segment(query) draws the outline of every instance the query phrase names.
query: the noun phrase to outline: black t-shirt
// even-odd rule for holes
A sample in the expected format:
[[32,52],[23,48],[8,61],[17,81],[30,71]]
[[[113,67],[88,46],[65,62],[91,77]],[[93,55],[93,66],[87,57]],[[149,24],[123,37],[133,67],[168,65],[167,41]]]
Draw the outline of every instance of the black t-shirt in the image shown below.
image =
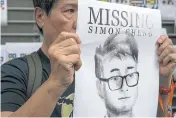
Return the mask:
[[[1,66],[1,111],[11,111],[13,112],[20,108],[27,100],[27,95],[28,75],[28,66],[27,61],[25,57],[21,57],[23,58],[18,58],[13,60],[6,63]],[[52,117],[68,117],[72,116],[72,112],[74,96],[74,87],[75,82],[73,82],[70,86],[59,99],[53,112],[51,116]],[[36,52],[38,53],[42,63],[42,82],[45,82],[48,78],[50,74],[51,70],[50,66],[50,62],[46,55],[43,53],[41,49],[40,49]]]

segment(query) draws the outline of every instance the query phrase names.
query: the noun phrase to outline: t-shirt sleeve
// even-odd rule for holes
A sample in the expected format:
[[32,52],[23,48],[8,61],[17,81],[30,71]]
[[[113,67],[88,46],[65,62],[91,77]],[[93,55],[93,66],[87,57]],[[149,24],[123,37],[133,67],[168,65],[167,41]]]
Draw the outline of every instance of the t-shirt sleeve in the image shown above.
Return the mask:
[[26,95],[27,91],[27,82],[28,74],[27,76],[28,70],[28,66],[26,61],[25,58],[18,58],[6,63],[1,66],[1,111],[9,111],[13,112],[17,110],[25,103],[27,99]]

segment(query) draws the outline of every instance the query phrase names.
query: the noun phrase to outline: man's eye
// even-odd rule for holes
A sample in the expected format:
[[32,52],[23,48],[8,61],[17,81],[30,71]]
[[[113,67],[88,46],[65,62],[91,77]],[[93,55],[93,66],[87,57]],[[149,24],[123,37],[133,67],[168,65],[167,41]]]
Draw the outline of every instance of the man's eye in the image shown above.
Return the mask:
[[66,12],[73,13],[76,11],[73,9],[69,9],[67,10],[66,11]]
[[112,79],[116,81],[118,79],[115,77]]
[[129,74],[128,77],[129,78],[135,78],[136,77],[134,73],[133,74]]
[[120,79],[120,77],[114,77],[114,78],[112,79],[116,81]]
[[130,74],[129,77],[133,77],[133,74]]

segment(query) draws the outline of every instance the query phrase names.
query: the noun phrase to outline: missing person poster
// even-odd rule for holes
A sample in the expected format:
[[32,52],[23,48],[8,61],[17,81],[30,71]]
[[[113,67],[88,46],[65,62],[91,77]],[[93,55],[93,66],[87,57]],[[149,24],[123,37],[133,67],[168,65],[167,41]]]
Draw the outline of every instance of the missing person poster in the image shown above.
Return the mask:
[[73,116],[76,117],[156,117],[158,103],[159,73],[156,52],[157,47],[156,42],[160,35],[161,19],[160,11],[151,9],[128,6],[119,4],[95,1],[86,2],[81,0],[79,3],[77,33],[82,41],[81,48],[81,54],[82,66],[80,70],[75,73],[75,95]]

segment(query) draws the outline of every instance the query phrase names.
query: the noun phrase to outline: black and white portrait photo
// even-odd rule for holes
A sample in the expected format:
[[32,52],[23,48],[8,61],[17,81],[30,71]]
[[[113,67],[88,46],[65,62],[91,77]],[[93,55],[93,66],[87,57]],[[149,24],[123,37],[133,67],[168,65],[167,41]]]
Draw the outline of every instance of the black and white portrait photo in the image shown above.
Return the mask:
[[103,46],[101,45],[96,48],[95,61],[95,73],[97,78],[97,82],[96,83],[99,95],[103,100],[105,104],[107,111],[107,112],[106,116],[111,117],[123,117],[121,116],[129,117],[133,116],[133,106],[135,105],[138,95],[138,88],[139,72],[137,71],[138,57],[138,48],[137,43],[133,35],[129,33],[125,33],[121,34],[112,34],[112,35],[108,37]]

